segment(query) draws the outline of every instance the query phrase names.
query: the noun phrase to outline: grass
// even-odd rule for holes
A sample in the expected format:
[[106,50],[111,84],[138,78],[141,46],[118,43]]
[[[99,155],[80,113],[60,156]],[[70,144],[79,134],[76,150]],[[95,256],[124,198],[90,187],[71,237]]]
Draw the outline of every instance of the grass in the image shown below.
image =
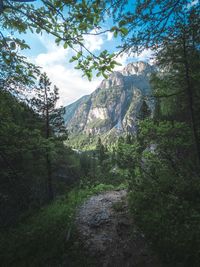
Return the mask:
[[67,253],[71,253],[69,242],[74,242],[70,237],[70,232],[73,232],[73,225],[76,209],[84,200],[90,196],[106,190],[122,189],[126,186],[122,185],[115,187],[111,185],[100,184],[95,186],[89,186],[85,188],[78,188],[74,189],[65,196],[59,198],[50,204],[44,207],[33,216],[26,219],[13,228],[0,232],[0,258],[1,266],[5,267],[9,266],[24,267],[46,266],[51,267],[61,266],[64,258],[68,257]]

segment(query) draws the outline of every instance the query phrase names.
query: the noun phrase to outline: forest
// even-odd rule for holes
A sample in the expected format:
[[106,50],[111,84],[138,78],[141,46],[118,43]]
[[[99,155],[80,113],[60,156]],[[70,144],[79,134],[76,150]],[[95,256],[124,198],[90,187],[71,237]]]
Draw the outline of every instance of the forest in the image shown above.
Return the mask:
[[[0,0],[0,262],[1,266],[32,267],[45,266],[94,267],[98,266],[135,267],[161,266],[166,267],[198,267],[200,260],[200,26],[200,1],[184,0],[105,0],[64,0]],[[73,51],[70,61],[90,82],[96,77],[108,78],[118,65],[119,55],[141,54],[147,49],[152,50],[153,64],[157,70],[148,77],[151,87],[151,93],[141,100],[141,106],[136,117],[135,133],[127,130],[115,138],[105,138],[101,133],[92,135],[84,132],[76,136],[67,128],[64,118],[65,108],[58,105],[60,97],[58,87],[52,83],[46,72],[22,53],[35,47],[29,47],[27,36],[33,36],[45,34],[52,37],[57,46]],[[102,251],[87,250],[87,240],[82,240],[77,229],[77,213],[81,207],[86,208],[91,199],[99,199],[109,194],[126,194],[125,200],[113,204],[113,211],[123,216],[126,208],[129,217],[128,228],[131,232],[126,236],[126,224],[120,226],[120,242],[124,241],[123,254],[111,244],[105,257]],[[90,51],[85,44],[85,37],[93,35],[98,36],[110,32],[115,40],[121,40],[116,54],[108,50]],[[139,248],[143,243],[136,240],[139,234],[145,238],[145,243],[156,259],[155,264],[153,255],[147,261]],[[117,101],[118,96],[108,96],[102,92],[101,103],[109,103],[111,97]],[[95,219],[93,228],[106,227],[97,224],[97,220],[104,220],[109,225],[109,219],[103,217]],[[148,105],[148,101],[153,103],[152,111]],[[91,128],[96,128],[95,124],[90,122]]]

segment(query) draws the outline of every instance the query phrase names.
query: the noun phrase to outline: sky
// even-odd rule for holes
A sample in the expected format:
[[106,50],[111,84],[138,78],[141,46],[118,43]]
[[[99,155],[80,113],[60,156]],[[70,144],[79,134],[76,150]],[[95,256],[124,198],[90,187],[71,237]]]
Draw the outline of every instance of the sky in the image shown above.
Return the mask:
[[[81,76],[84,74],[81,71],[74,69],[74,64],[68,62],[73,54],[71,48],[64,49],[61,45],[59,46],[56,45],[53,37],[45,33],[41,34],[32,33],[28,33],[23,37],[29,45],[31,49],[25,51],[23,54],[28,57],[29,60],[42,68],[42,71],[45,71],[50,79],[53,85],[55,84],[59,89],[60,98],[57,106],[65,106],[77,100],[82,96],[87,95],[91,93],[97,88],[101,81],[102,81],[103,77],[96,77],[94,76],[91,82],[85,77]],[[92,35],[88,36],[85,40],[85,45],[91,52],[96,53],[106,49],[110,52],[117,52],[117,47],[120,43],[119,39],[114,38],[111,32],[104,33],[106,34],[96,36]],[[132,57],[125,55],[117,58],[117,61],[123,65],[121,66],[117,66],[115,70],[119,70],[123,68],[127,63],[134,61],[141,60],[148,61],[151,56],[151,51],[145,50],[140,56],[136,56],[132,55]]]

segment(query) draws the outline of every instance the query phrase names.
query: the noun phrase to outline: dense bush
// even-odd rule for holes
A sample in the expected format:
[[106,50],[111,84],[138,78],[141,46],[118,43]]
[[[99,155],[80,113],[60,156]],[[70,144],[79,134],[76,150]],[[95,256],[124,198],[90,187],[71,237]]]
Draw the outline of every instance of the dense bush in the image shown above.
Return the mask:
[[[147,149],[137,150],[142,153],[135,153],[135,159],[136,165],[129,181],[129,198],[130,208],[136,222],[161,257],[163,261],[168,266],[191,266],[198,267],[200,259],[200,228],[199,224],[200,218],[200,178],[198,172],[198,167],[195,163],[194,155],[192,150],[190,132],[186,124],[177,122],[173,124],[167,121],[156,124],[150,120],[145,120],[140,125],[138,138],[140,144]],[[141,162],[137,161],[137,157],[141,158]],[[153,150],[150,144],[154,143]]]
[[154,247],[160,254],[163,260],[171,266],[198,266],[200,259],[200,227],[199,223],[200,219],[200,184],[199,177],[183,175],[176,176],[173,169],[167,166],[157,162],[153,167],[154,171],[148,170],[154,176],[141,176],[134,181],[131,186],[131,191],[129,197],[131,210],[137,223],[145,234],[147,238],[151,241]]
[[79,160],[74,152],[70,148],[64,147],[63,143],[57,137],[52,137],[48,140],[45,140],[43,128],[44,123],[40,117],[28,106],[18,100],[10,94],[1,90],[0,93],[0,178],[0,226],[4,226],[15,223],[23,213],[31,211],[47,202],[47,172],[45,156],[48,148],[51,157],[52,169],[53,190],[55,195],[63,193],[73,184],[78,180],[81,172]]

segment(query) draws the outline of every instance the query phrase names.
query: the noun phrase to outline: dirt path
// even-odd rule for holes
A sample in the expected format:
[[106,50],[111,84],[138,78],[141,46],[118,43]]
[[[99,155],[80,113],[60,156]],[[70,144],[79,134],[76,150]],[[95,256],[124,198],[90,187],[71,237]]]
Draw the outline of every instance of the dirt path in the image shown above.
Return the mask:
[[88,254],[94,258],[96,262],[92,265],[95,267],[99,266],[104,267],[156,267],[161,266],[156,259],[150,252],[143,235],[137,230],[129,216],[126,198],[127,193],[124,189],[119,191],[109,191],[92,197],[81,206],[78,212],[76,220],[76,224],[80,240]]

